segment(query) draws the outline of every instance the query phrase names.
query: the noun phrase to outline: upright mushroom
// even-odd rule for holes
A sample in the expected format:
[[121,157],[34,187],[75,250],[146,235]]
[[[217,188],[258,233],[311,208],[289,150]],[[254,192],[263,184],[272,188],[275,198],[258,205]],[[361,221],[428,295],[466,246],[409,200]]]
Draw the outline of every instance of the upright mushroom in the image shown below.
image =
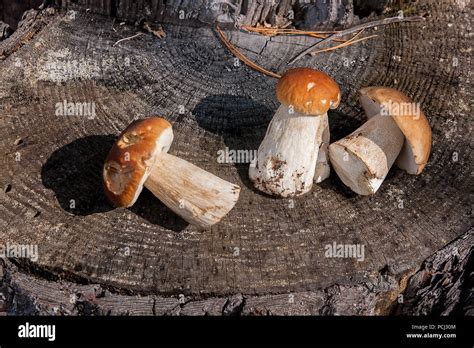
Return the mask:
[[360,101],[366,113],[368,121],[350,135],[330,145],[329,150],[330,161],[341,180],[355,192],[362,195],[374,194],[380,187],[394,162],[402,169],[411,174],[420,174],[427,163],[430,154],[432,134],[428,121],[418,105],[407,96],[395,89],[383,87],[368,87],[360,90]]
[[134,121],[121,133],[118,139],[111,149],[104,164],[103,175],[104,187],[106,195],[113,204],[120,207],[128,207],[134,204],[142,190],[143,186],[147,188],[168,207],[188,222],[201,228],[207,228],[220,221],[235,205],[239,197],[240,187],[224,180],[186,161],[167,153],[173,140],[173,134],[171,124],[163,118],[154,117],[146,119]]
[[311,190],[316,172],[316,183],[324,180],[329,174],[329,166],[327,162],[327,149],[329,142],[329,129],[327,115],[328,108],[335,109],[340,103],[340,89],[335,81],[323,72],[307,68],[296,68],[289,70],[278,82],[276,91],[277,97],[281,104],[270,123],[265,136],[259,147],[257,155],[249,169],[249,176],[256,188],[268,194],[283,197],[289,197],[301,195]]

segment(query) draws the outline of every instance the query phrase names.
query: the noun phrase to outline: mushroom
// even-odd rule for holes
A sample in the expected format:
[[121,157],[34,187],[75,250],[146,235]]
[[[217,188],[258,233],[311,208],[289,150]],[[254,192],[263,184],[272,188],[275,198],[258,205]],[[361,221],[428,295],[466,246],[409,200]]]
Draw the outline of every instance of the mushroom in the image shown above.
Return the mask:
[[184,160],[167,153],[173,140],[173,134],[171,124],[163,118],[154,117],[146,119],[134,121],[122,132],[110,151],[104,164],[103,175],[105,194],[116,207],[130,207],[135,203],[144,186],[148,189],[163,203],[189,223],[205,229],[220,221],[235,205],[239,197],[240,187],[224,180]]
[[323,72],[307,68],[290,69],[279,81],[276,90],[277,98],[281,103],[269,125],[265,136],[259,147],[257,155],[250,165],[249,174],[251,180],[256,188],[268,194],[283,197],[299,196],[311,190],[316,173],[316,182],[320,182],[329,176],[329,166],[327,162],[327,149],[329,142],[329,129],[327,113],[329,108],[334,109],[340,104],[340,89],[335,81]]
[[431,129],[424,113],[420,110],[419,105],[415,103],[408,97],[396,89],[383,87],[368,87],[360,90],[360,101],[366,114],[368,121],[348,136],[330,145],[329,150],[330,162],[341,180],[355,192],[362,195],[374,194],[380,187],[394,162],[402,169],[411,174],[420,174],[427,163],[431,149]]
[[321,139],[321,143],[319,147],[318,157],[317,161],[316,166],[314,177],[316,183],[320,183],[329,177],[330,173],[330,167],[329,162],[328,149],[330,142],[330,134],[329,123],[327,114],[322,116],[322,122],[321,126],[322,132]]
[[421,173],[428,162],[431,150],[432,140],[432,131],[426,116],[420,108],[418,103],[414,103],[411,98],[396,89],[383,87],[367,87],[360,90],[360,101],[368,118],[370,118],[379,113],[386,115],[390,113],[405,136],[405,140],[401,151],[395,162],[399,168],[405,170],[408,174],[417,175]]

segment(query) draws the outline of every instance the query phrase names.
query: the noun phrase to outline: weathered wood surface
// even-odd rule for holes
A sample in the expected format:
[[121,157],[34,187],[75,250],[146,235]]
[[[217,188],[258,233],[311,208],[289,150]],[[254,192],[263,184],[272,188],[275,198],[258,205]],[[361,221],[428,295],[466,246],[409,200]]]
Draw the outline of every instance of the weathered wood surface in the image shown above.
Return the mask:
[[143,21],[158,21],[167,23],[180,24],[208,25],[218,23],[232,27],[236,25],[254,25],[267,23],[272,25],[283,26],[292,21],[298,28],[309,29],[315,26],[350,24],[354,19],[354,10],[352,0],[328,0],[323,2],[312,0],[305,1],[289,0],[281,0],[277,1],[265,0],[176,0],[169,1],[159,0],[80,0],[76,1],[66,0],[55,0],[54,3],[58,6],[65,9],[78,9],[85,10],[98,14],[110,16],[133,23]]
[[[420,102],[433,128],[433,155],[423,175],[413,178],[394,168],[376,196],[368,197],[355,196],[333,175],[310,194],[292,201],[273,199],[253,191],[247,177],[248,164],[218,164],[217,151],[225,149],[256,149],[278,104],[274,96],[275,80],[236,63],[211,28],[167,25],[164,41],[148,35],[113,46],[117,40],[136,34],[137,29],[94,14],[71,11],[53,16],[39,15],[46,26],[32,34],[27,27],[0,44],[6,58],[0,62],[0,150],[2,154],[0,217],[0,243],[38,244],[40,257],[37,262],[20,261],[17,265],[28,273],[46,274],[77,283],[96,283],[115,292],[133,293],[161,300],[182,294],[200,308],[222,308],[221,301],[240,293],[257,306],[268,297],[287,298],[289,293],[305,293],[304,307],[325,308],[318,294],[334,287],[356,287],[390,273],[389,295],[365,308],[389,308],[407,278],[430,255],[469,229],[469,176],[472,162],[469,105],[472,94],[468,32],[472,8],[458,1],[440,3],[422,2],[417,9],[431,13],[426,22],[395,25],[377,29],[381,38],[331,53],[302,59],[298,64],[322,69],[334,77],[343,90],[343,102],[338,112],[329,114],[333,141],[347,135],[361,124],[363,116],[355,97],[357,89],[370,84],[397,87]],[[112,209],[104,199],[101,189],[101,164],[116,135],[133,119],[155,113],[173,122],[176,138],[170,152],[244,188],[236,208],[219,224],[202,233],[182,221],[146,191],[131,210]],[[287,60],[315,41],[307,38],[270,38],[230,31],[231,40],[255,61],[275,71],[285,72]],[[324,245],[333,243],[364,244],[366,253],[364,261],[325,257]],[[63,102],[95,102],[97,117],[55,116],[56,103]],[[372,297],[360,292],[359,301],[369,301]],[[242,307],[237,298],[230,312]]]
[[425,261],[419,271],[411,277],[403,296],[403,300],[398,303],[393,313],[401,315],[474,315],[474,230],[468,233],[441,250]]
[[[409,279],[407,289],[400,293],[400,285],[392,275],[385,273],[364,282],[348,286],[335,284],[325,289],[311,291],[259,296],[237,294],[232,296],[212,297],[201,299],[189,296],[127,295],[111,291],[100,284],[82,285],[62,280],[47,274],[26,274],[11,262],[0,260],[0,315],[182,315],[186,316],[193,315],[373,315],[394,313],[400,315],[472,315],[474,306],[472,281],[474,261],[472,249],[474,237],[473,232],[467,233],[426,260],[421,268]],[[406,282],[404,278],[402,288]]]

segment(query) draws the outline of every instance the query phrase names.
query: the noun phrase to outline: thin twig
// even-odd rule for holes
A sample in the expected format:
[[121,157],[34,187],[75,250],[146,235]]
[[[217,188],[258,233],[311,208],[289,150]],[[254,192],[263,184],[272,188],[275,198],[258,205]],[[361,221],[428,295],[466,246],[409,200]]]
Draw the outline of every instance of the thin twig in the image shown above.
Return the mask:
[[271,31],[280,32],[297,32],[306,33],[325,34],[333,34],[339,32],[337,31],[306,31],[297,29],[287,28],[270,28],[256,27],[244,25],[241,28],[248,31],[265,32],[273,32]]
[[134,35],[126,38],[121,39],[114,43],[113,46],[114,47],[120,43],[124,41],[130,40],[135,38],[144,34],[145,33],[138,33]]
[[314,55],[319,53],[326,52],[334,50],[341,48],[346,47],[355,43],[367,40],[378,36],[379,35],[373,35],[365,37],[355,40],[347,41],[347,42],[331,47],[312,52],[311,55]]
[[346,35],[351,34],[360,30],[377,26],[387,25],[388,24],[400,22],[411,22],[424,20],[424,17],[420,16],[407,17],[403,17],[397,16],[374,21],[358,25],[348,29],[333,34],[311,46],[302,52],[294,58],[288,63],[289,65],[293,64],[307,54],[311,53],[315,48],[336,38],[339,38]]
[[[359,41],[360,40],[356,40],[363,32],[366,29],[361,29],[359,32],[350,39],[348,40],[346,40],[343,42],[348,44],[346,45],[342,45],[342,44],[334,46],[332,46],[338,48],[347,46],[351,44]],[[318,53],[323,51],[324,50],[319,50]],[[312,52],[311,55],[315,54],[315,52]],[[333,49],[329,49],[328,51],[332,50]],[[331,48],[333,47],[329,47],[327,48]]]
[[[322,39],[327,38],[331,34],[338,32],[336,31],[305,31],[296,29],[276,28],[261,28],[249,26],[241,26],[242,29],[248,32],[255,32],[265,36],[289,35],[303,35]],[[346,40],[338,39],[334,39],[334,41],[342,42],[346,42]]]
[[281,78],[281,75],[278,74],[268,70],[259,66],[241,53],[236,47],[232,45],[220,28],[217,26],[216,28],[219,34],[221,39],[227,48],[238,58],[245,64],[258,71],[270,76],[277,78]]
[[[308,36],[320,39],[324,39],[328,37],[329,36],[325,35],[309,33],[310,34],[305,34]],[[336,38],[331,41],[340,42],[347,42],[347,40],[341,39]],[[293,35],[297,35],[299,34],[295,34]]]

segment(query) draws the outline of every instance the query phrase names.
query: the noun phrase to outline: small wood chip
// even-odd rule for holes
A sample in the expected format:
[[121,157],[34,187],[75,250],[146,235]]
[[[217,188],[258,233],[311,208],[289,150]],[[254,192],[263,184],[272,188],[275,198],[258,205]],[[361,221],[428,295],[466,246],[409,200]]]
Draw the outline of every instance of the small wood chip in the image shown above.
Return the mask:
[[160,39],[162,39],[166,37],[166,33],[163,29],[161,25],[155,25],[151,23],[148,22],[144,22],[143,27],[145,30],[152,34]]

